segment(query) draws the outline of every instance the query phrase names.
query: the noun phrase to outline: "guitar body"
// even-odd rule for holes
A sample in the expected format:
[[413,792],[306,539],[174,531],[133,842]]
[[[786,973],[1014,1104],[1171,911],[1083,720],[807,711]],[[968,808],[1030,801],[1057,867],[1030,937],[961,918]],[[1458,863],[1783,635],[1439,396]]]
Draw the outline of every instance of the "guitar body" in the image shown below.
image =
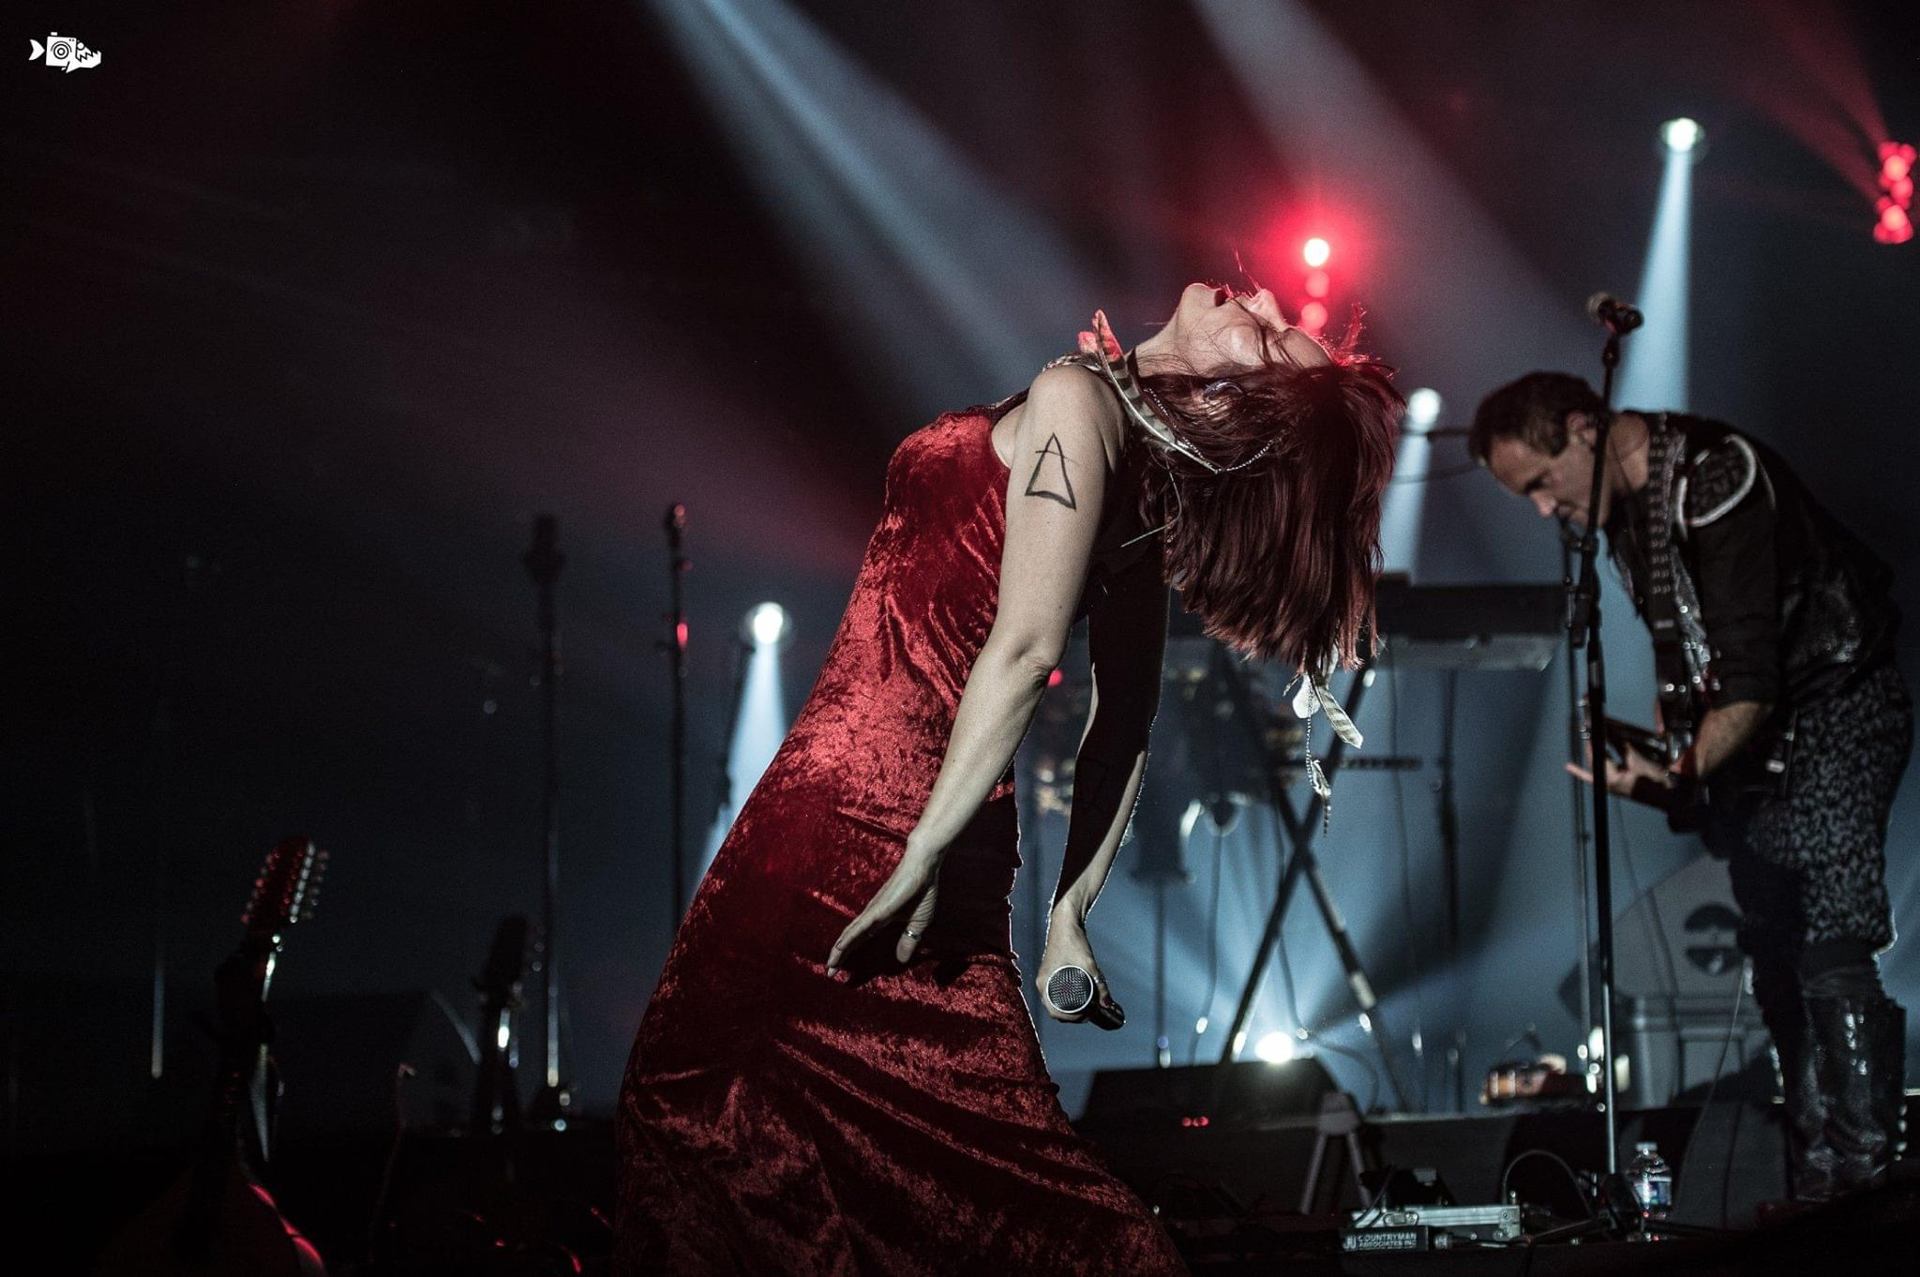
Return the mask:
[[316,1249],[281,1215],[268,1192],[245,1173],[236,1156],[215,1173],[196,1166],[181,1175],[169,1188],[109,1241],[93,1271],[100,1277],[325,1277],[326,1268]]

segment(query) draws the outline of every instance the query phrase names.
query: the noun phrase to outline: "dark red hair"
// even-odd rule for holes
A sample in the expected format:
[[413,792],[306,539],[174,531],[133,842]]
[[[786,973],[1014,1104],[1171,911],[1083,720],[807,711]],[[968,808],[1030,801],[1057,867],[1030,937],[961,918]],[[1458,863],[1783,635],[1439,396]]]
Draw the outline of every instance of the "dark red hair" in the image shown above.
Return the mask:
[[1210,634],[1246,654],[1317,673],[1358,662],[1362,639],[1374,626],[1374,592],[1381,565],[1379,530],[1404,401],[1391,382],[1391,369],[1355,352],[1351,333],[1323,367],[1277,362],[1223,379],[1164,372],[1141,377],[1142,385],[1180,436],[1216,466],[1235,466],[1272,445],[1247,467],[1216,475],[1190,459],[1134,436],[1141,456],[1141,509],[1149,527],[1164,523],[1165,575]]

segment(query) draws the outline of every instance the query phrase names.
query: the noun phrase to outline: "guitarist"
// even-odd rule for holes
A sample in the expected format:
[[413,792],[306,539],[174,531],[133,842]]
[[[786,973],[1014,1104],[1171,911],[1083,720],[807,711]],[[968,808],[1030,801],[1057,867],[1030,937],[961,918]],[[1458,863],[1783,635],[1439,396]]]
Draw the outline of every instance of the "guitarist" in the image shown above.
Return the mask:
[[[1678,413],[1620,411],[1613,418],[1596,517],[1624,586],[1653,638],[1664,748],[1657,757],[1624,743],[1604,767],[1609,790],[1666,808],[1677,828],[1697,828],[1713,853],[1726,857],[1743,919],[1738,941],[1752,963],[1752,989],[1776,1045],[1788,1111],[1796,1197],[1812,1201],[1883,1182],[1900,1146],[1905,1012],[1883,991],[1875,958],[1895,937],[1884,873],[1889,809],[1912,747],[1913,707],[1893,657],[1898,620],[1888,567],[1818,504],[1776,453],[1724,424]],[[1586,526],[1599,398],[1583,380],[1563,373],[1535,372],[1499,389],[1479,406],[1468,441],[1475,458],[1505,487],[1546,515]]]

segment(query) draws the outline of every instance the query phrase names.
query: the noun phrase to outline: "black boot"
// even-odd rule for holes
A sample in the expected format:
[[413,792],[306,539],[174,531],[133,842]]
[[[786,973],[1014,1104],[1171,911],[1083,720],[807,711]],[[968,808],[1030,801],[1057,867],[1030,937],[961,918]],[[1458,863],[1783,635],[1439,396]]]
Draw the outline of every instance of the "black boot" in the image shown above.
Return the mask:
[[1904,1146],[1904,1010],[1883,994],[1876,997],[1811,997],[1805,1000],[1813,1030],[1816,1070],[1827,1109],[1827,1142],[1831,1145],[1835,1180],[1840,1191],[1876,1187],[1885,1182],[1890,1165]]
[[1837,1194],[1835,1151],[1828,1141],[1828,1107],[1821,1089],[1811,1023],[1802,1004],[1792,1008],[1799,1013],[1787,1022],[1773,1026],[1772,1033],[1783,1095],[1790,1163],[1790,1191],[1793,1199],[1804,1202],[1825,1202]]
[[1797,1202],[1816,1203],[1830,1200],[1837,1192],[1834,1151],[1827,1139],[1827,1105],[1820,1085],[1811,1020],[1791,969],[1755,960],[1753,984],[1755,998],[1771,1036],[1783,1099],[1790,1170],[1790,1197]]

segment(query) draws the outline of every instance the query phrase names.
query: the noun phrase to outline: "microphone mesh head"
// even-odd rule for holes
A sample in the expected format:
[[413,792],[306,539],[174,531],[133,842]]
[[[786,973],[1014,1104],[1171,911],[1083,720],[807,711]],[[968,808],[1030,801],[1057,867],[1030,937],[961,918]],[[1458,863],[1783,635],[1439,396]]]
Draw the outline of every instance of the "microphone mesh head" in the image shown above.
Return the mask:
[[1055,1010],[1063,1014],[1077,1014],[1087,1009],[1093,1001],[1094,987],[1091,976],[1085,969],[1072,965],[1063,965],[1048,978],[1047,997]]

